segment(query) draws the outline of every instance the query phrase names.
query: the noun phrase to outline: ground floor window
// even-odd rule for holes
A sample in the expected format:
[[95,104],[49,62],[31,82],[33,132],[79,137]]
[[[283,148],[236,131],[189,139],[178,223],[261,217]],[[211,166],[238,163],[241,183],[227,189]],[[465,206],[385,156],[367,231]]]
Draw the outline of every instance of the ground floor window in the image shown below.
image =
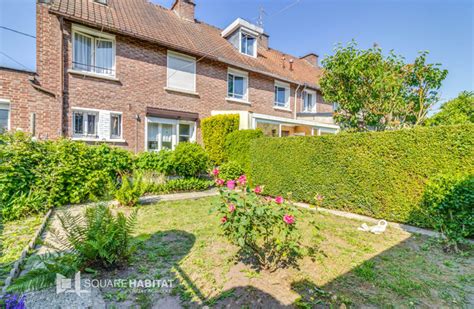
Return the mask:
[[78,139],[95,139],[107,141],[113,141],[122,140],[122,125],[123,117],[121,112],[115,111],[92,109],[77,107],[72,107],[72,126],[73,138]]
[[195,122],[152,117],[147,117],[147,141],[146,146],[148,151],[158,151],[164,149],[174,149],[179,142],[191,142],[195,141]]
[[8,103],[4,103],[0,102],[0,133],[4,132],[9,130],[10,118],[10,104]]
[[99,118],[98,116],[98,112],[94,111],[73,111],[73,132],[75,136],[86,136],[97,137],[97,126]]

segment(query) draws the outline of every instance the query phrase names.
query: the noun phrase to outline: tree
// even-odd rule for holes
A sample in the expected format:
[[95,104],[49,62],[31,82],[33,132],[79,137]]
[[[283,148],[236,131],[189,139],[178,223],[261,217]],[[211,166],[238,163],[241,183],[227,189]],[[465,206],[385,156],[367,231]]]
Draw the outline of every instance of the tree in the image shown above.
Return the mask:
[[448,71],[440,69],[441,64],[426,64],[426,58],[429,52],[425,51],[419,53],[413,64],[407,65],[407,73],[405,77],[406,85],[407,117],[407,121],[415,125],[420,125],[426,120],[427,114],[433,105],[439,101],[439,90],[442,84],[442,81],[446,78]]
[[382,53],[382,49],[375,47],[366,50],[358,49],[356,42],[352,41],[346,46],[337,45],[334,55],[325,58],[322,63],[325,71],[320,83],[326,101],[338,103],[338,108],[333,117],[343,130],[360,131],[393,129],[422,123],[430,107],[438,98],[438,90],[448,71],[438,69],[439,64],[426,64],[426,52],[420,54],[413,64],[407,65],[402,57],[397,55],[392,50],[386,57]]
[[459,94],[457,98],[451,100],[443,104],[441,108],[441,111],[426,120],[424,124],[428,126],[447,125],[474,123],[474,92],[464,91]]

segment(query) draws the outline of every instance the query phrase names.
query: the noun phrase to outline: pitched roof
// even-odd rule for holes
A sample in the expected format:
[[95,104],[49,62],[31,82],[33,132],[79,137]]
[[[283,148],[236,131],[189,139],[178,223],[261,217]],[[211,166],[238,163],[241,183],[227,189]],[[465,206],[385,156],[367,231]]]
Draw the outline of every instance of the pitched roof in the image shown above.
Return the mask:
[[[255,58],[240,54],[221,34],[222,30],[215,27],[199,21],[192,22],[182,19],[170,10],[144,0],[108,0],[108,6],[101,5],[91,0],[54,0],[49,12],[64,16],[70,20],[96,27],[160,44],[176,50],[219,61],[247,70],[261,73],[289,81],[300,83],[305,83],[316,88],[323,70],[315,67],[305,60],[281,52],[270,48],[258,47],[258,57]],[[289,59],[294,59],[293,70],[289,69]],[[286,58],[285,69],[282,64],[282,57]]]

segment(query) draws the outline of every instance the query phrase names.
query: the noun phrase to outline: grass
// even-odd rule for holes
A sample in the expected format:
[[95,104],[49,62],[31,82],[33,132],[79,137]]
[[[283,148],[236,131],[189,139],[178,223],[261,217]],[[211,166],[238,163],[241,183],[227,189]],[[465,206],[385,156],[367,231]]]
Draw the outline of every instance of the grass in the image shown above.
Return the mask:
[[[304,232],[304,242],[319,246],[317,258],[303,257],[297,268],[281,269],[273,273],[258,272],[236,259],[237,248],[229,244],[219,231],[219,219],[209,212],[213,204],[218,202],[218,198],[204,198],[199,200],[171,201],[141,207],[138,214],[138,229],[136,235],[137,250],[129,268],[113,274],[121,278],[125,276],[146,279],[175,279],[171,296],[178,296],[183,305],[192,307],[204,304],[212,306],[251,307],[263,304],[265,308],[290,305],[302,308],[312,308],[319,305],[338,305],[391,307],[395,305],[403,307],[469,307],[474,298],[469,287],[474,285],[474,261],[471,252],[463,256],[446,254],[433,239],[414,235],[389,227],[383,235],[376,235],[356,230],[361,222],[319,213],[305,212],[305,218],[298,218],[298,225]],[[138,304],[156,303],[157,298],[169,296],[159,294],[145,295],[129,290],[126,297],[113,291],[103,291],[119,305],[127,299]],[[317,234],[310,233],[308,226],[309,220],[315,220],[319,228]]]
[[0,288],[4,285],[4,281],[10,272],[12,265],[20,256],[26,245],[31,241],[34,234],[41,224],[42,216],[38,215],[39,216],[33,216],[25,219],[3,223],[0,222]]

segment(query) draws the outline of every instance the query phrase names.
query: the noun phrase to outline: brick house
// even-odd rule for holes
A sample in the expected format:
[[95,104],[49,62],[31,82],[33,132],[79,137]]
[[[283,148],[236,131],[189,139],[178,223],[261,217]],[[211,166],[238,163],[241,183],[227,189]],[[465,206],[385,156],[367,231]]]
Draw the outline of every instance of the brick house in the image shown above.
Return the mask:
[[324,102],[318,84],[322,71],[318,64],[318,55],[311,54],[298,58],[270,48],[268,35],[259,27],[239,18],[223,30],[194,19],[195,4],[193,0],[176,0],[170,10],[144,0],[37,0],[37,73],[0,69],[0,123],[4,128],[25,130],[42,139],[63,136],[91,142],[107,142],[125,147],[135,152],[171,148],[181,141],[200,141],[200,120],[213,114],[240,113],[240,128],[261,128],[266,134],[276,136],[301,135],[317,135],[335,133],[339,127],[332,122],[333,105]]

